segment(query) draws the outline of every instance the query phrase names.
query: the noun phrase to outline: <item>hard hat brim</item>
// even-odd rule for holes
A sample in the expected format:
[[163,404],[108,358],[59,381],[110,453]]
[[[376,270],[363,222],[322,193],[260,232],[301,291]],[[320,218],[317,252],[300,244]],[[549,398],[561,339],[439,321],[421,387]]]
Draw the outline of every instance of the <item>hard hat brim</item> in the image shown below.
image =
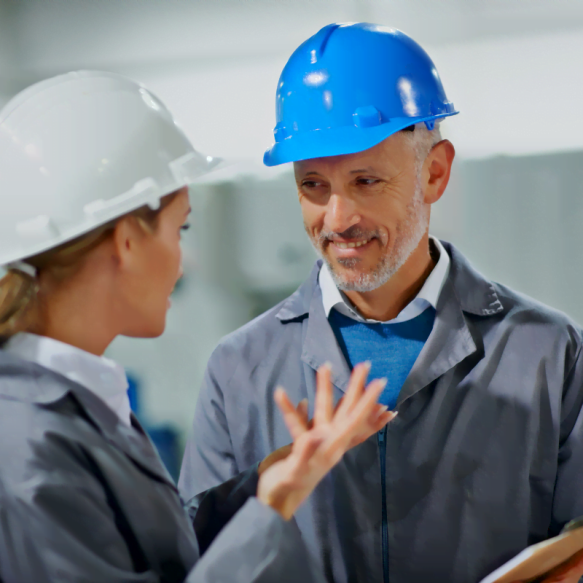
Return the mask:
[[0,265],[28,258],[68,242],[145,205],[157,210],[162,197],[194,182],[217,166],[220,161],[196,151],[167,108],[159,99],[139,83],[112,73],[96,71],[77,71],[52,78],[33,85],[14,97],[0,111]]
[[438,121],[443,118],[456,115],[459,111],[455,111],[435,116],[408,118],[396,118],[380,125],[368,128],[361,128],[354,126],[346,126],[338,128],[328,128],[295,134],[275,144],[265,152],[263,161],[265,165],[269,167],[291,162],[324,157],[352,154],[370,149],[392,135],[405,128],[418,123],[430,121]]

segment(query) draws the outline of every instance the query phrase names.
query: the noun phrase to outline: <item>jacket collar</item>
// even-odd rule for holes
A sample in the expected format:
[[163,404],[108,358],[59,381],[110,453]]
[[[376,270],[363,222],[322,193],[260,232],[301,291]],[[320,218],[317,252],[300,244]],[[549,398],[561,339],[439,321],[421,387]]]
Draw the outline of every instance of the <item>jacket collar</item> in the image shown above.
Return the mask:
[[[499,313],[504,309],[496,291],[495,285],[476,270],[464,256],[450,243],[441,241],[451,260],[449,274],[441,294],[445,292],[445,287],[450,287],[460,304],[462,311],[481,316],[491,316]],[[322,265],[322,260],[318,260],[314,266],[308,278],[295,293],[285,300],[277,314],[277,318],[284,322],[290,321],[310,315],[314,291],[319,288],[318,279],[318,274]],[[447,282],[451,282],[451,287],[447,286]],[[438,302],[437,310],[440,307]]]
[[284,301],[276,316],[279,319],[284,322],[290,321],[308,315],[314,293],[319,288],[318,281],[318,275],[323,262],[320,258],[316,262],[307,280],[290,296]]
[[482,316],[492,316],[503,311],[504,307],[497,293],[495,284],[476,270],[470,263],[452,244],[442,241],[442,244],[450,256],[451,260],[449,277],[455,294],[463,311],[472,314]]
[[90,390],[105,402],[122,420],[126,425],[130,425],[130,415],[131,409],[127,391],[128,383],[124,368],[117,363],[104,356],[99,356],[53,338],[24,332],[17,334],[8,340],[2,347],[9,353],[28,361],[34,362],[64,376]]
[[[487,317],[500,313],[504,309],[496,291],[495,285],[477,272],[453,245],[441,242],[451,259],[450,270],[438,300],[434,327],[400,393],[398,405],[444,374],[472,354],[480,350],[481,343],[472,332],[472,326],[464,314],[470,314]],[[303,327],[302,361],[315,370],[326,362],[330,362],[332,369],[332,381],[341,391],[346,391],[351,371],[339,347],[325,313],[317,277],[322,262],[318,260],[307,281],[282,304],[276,316],[284,323],[308,317]]]
[[81,385],[56,372],[34,363],[0,350],[0,397],[29,403],[40,406],[51,406],[68,397],[74,398],[91,422],[110,444],[123,452],[145,471],[167,483],[176,490],[175,484],[160,460],[154,446],[134,415],[132,413],[132,427],[125,426],[116,414],[96,395]]

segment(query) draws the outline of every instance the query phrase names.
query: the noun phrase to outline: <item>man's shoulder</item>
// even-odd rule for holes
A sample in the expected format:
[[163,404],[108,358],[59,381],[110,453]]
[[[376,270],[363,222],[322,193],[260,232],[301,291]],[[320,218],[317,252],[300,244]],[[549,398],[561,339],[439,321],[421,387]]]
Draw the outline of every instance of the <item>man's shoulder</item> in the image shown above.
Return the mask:
[[228,358],[232,359],[243,358],[249,363],[254,359],[262,359],[271,349],[285,350],[286,345],[296,345],[301,333],[302,323],[308,316],[314,291],[317,287],[317,276],[320,266],[318,261],[310,275],[295,292],[268,310],[241,327],[222,338],[215,349],[211,357],[210,364]]
[[478,271],[466,257],[451,244],[442,241],[452,260],[452,272],[450,273],[455,291],[465,312],[481,317],[486,316],[493,318],[486,320],[498,325],[501,321],[510,326],[531,325],[541,324],[550,335],[566,335],[580,343],[583,334],[580,325],[566,314],[508,286],[491,280]]
[[231,356],[245,353],[248,358],[254,351],[261,355],[278,339],[286,336],[293,337],[297,331],[296,324],[301,323],[302,318],[298,318],[292,321],[279,319],[278,315],[289,299],[287,298],[239,328],[222,338],[213,352],[213,356]]
[[572,318],[563,312],[514,289],[498,282],[491,282],[504,308],[503,314],[507,317],[510,317],[519,322],[544,324],[553,327],[558,332],[564,331],[570,333],[575,333],[580,339],[583,335],[583,331],[580,325]]

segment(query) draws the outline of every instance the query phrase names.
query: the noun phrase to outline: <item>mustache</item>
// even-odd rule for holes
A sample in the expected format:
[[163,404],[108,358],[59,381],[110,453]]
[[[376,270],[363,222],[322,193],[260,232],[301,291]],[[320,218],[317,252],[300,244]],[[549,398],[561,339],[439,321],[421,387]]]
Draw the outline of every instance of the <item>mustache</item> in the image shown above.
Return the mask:
[[317,240],[318,244],[322,245],[331,241],[341,239],[365,239],[380,238],[380,233],[376,230],[368,230],[358,226],[359,225],[354,225],[342,232],[328,231],[321,231],[318,236]]

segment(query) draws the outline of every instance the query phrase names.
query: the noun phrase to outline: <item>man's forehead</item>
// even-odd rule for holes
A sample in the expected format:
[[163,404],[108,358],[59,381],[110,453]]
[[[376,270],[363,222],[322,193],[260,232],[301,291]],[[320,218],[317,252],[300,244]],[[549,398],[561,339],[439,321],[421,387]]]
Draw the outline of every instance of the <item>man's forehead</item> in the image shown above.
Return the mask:
[[332,170],[340,170],[349,174],[354,174],[372,172],[379,172],[389,164],[391,160],[402,156],[405,150],[402,136],[393,135],[369,149],[356,153],[310,159],[294,162],[294,169],[296,176],[306,176],[310,174],[321,175]]

